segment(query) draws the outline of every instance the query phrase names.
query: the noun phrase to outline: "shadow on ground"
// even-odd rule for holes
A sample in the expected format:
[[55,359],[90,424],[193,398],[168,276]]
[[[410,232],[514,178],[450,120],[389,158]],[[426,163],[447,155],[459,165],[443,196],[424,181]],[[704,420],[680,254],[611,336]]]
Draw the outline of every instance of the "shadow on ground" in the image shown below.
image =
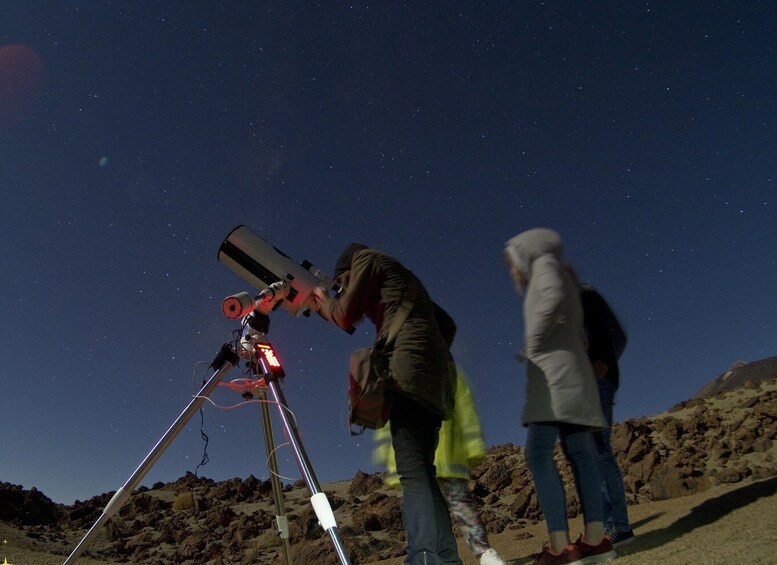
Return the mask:
[[[692,509],[688,515],[684,516],[668,526],[639,536],[637,544],[618,548],[619,556],[633,555],[662,546],[696,529],[714,523],[726,515],[738,509],[745,507],[761,498],[774,495],[777,491],[777,476],[733,490],[715,498],[708,499]],[[648,517],[640,522],[646,523],[655,517]]]
[[[692,508],[689,513],[666,527],[638,535],[635,543],[617,548],[618,556],[636,555],[665,545],[696,529],[712,524],[733,511],[747,506],[761,498],[772,496],[777,492],[777,477],[749,484],[728,492],[715,498],[711,498]],[[508,560],[509,565],[520,565],[531,564],[537,553]],[[662,513],[655,513],[631,524],[635,528],[639,528],[661,517]]]

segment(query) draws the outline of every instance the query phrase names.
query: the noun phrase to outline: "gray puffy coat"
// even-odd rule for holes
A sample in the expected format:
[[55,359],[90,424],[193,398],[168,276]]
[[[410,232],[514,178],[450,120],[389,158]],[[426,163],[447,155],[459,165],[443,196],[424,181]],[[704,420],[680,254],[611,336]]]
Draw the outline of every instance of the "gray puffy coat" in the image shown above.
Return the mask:
[[563,249],[560,236],[554,230],[537,228],[522,233],[506,242],[505,253],[507,259],[522,275],[526,282],[523,308],[525,331],[525,356],[527,360],[527,378],[526,403],[523,418],[524,425],[536,422],[560,422],[585,426],[597,429],[607,427],[602,413],[596,381],[586,351],[586,337],[583,322],[583,313],[576,282],[569,270],[562,265],[561,258]]

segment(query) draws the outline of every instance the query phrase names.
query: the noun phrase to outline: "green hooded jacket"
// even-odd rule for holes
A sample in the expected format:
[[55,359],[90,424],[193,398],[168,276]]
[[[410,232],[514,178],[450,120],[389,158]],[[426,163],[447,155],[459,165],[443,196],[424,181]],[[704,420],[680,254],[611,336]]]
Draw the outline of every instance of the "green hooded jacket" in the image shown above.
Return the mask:
[[354,253],[347,269],[338,276],[344,289],[339,298],[323,305],[320,314],[343,328],[350,328],[365,316],[374,323],[377,333],[376,338],[385,337],[410,285],[418,285],[412,309],[397,333],[389,360],[389,367],[396,389],[445,419],[449,417],[453,407],[455,377],[447,345],[436,322],[434,306],[426,290],[414,274],[392,257],[372,249],[362,249]]

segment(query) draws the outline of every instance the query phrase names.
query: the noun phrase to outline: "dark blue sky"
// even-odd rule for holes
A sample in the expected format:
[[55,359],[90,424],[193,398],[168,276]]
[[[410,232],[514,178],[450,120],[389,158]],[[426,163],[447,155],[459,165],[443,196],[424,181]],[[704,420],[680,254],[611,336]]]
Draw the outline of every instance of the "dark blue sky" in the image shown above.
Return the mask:
[[[72,502],[120,487],[196,392],[220,346],[237,326],[220,315],[222,298],[252,288],[215,258],[219,245],[233,227],[244,223],[293,258],[330,270],[343,247],[355,240],[393,254],[416,272],[460,326],[453,353],[472,381],[489,445],[523,442],[524,367],[513,360],[522,340],[521,306],[500,256],[505,240],[529,227],[546,226],[560,231],[578,275],[603,290],[629,330],[616,420],[658,413],[691,395],[737,360],[755,360],[777,354],[775,182],[777,175],[777,15],[771,2],[603,3],[488,2],[443,4],[270,2],[188,3],[63,1],[3,3],[0,15],[0,84],[25,65],[8,46],[26,46],[42,59],[45,83],[36,104],[0,121],[0,187],[2,191],[0,328],[3,422],[0,432],[0,480],[37,488],[58,502]],[[284,390],[319,481],[349,480],[359,468],[370,472],[371,437],[350,438],[345,425],[348,353],[373,338],[369,323],[350,337],[317,317],[295,318],[282,310],[273,314],[270,337],[286,367]],[[221,410],[208,404],[203,410],[210,462],[198,472],[215,480],[268,474],[257,406]],[[196,468],[204,448],[197,415],[154,466],[143,484],[173,480]],[[284,477],[300,478],[289,448],[279,452]],[[224,388],[212,396],[219,405],[237,404],[240,395]]]

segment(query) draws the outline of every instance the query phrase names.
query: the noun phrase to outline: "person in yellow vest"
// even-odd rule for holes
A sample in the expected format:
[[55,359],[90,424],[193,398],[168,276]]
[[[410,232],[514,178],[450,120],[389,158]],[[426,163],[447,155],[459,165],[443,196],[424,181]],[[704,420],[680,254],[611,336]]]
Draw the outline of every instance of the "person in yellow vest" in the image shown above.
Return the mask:
[[[490,545],[485,527],[482,521],[476,500],[468,486],[471,470],[484,460],[486,449],[480,422],[469,386],[463,373],[457,367],[457,382],[453,418],[443,421],[440,431],[439,440],[434,461],[438,483],[449,509],[452,513],[470,549],[479,560],[481,565],[506,565],[506,563]],[[400,486],[391,440],[389,426],[384,426],[373,433],[376,444],[373,454],[373,463],[386,468],[384,480],[387,485],[396,488]]]

